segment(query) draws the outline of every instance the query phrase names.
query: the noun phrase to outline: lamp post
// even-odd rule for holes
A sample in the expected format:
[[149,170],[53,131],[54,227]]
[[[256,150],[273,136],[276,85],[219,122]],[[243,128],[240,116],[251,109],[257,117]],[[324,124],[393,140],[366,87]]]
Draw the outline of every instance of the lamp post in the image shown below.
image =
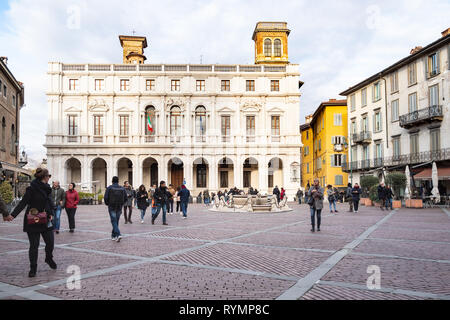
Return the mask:
[[351,133],[348,138],[348,143],[346,142],[342,145],[344,145],[344,149],[347,150],[348,153],[350,153],[350,163],[349,161],[350,169],[350,179],[352,187],[353,185],[353,173],[352,166],[353,168],[352,162],[353,164],[352,158],[351,141]]

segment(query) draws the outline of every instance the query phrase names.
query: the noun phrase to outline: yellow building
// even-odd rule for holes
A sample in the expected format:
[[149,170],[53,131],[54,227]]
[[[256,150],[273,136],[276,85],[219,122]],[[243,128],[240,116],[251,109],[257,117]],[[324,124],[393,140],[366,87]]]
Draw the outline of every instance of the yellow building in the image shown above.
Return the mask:
[[308,182],[311,186],[313,182],[313,139],[312,130],[310,124],[312,117],[312,115],[305,117],[306,123],[300,126],[301,136],[303,146],[301,150],[301,186],[306,189]]
[[[302,164],[306,170],[302,170],[302,186],[305,187],[309,181],[310,186],[314,178],[319,178],[321,186],[325,187],[329,184],[338,188],[344,188],[348,183],[348,174],[342,171],[342,166],[347,160],[347,139],[348,135],[347,128],[347,104],[346,100],[341,100],[331,99],[327,102],[323,102],[312,116],[308,125],[309,129],[305,126],[302,132],[302,142],[304,146],[302,154]],[[305,146],[309,149],[305,153]]]

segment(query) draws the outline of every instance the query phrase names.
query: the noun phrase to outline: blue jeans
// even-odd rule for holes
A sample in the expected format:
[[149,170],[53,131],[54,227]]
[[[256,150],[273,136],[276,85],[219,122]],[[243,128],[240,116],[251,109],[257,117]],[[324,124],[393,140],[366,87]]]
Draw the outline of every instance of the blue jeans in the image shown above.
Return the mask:
[[188,202],[181,202],[181,208],[183,215],[183,217],[187,217],[187,210]]
[[301,201],[302,197],[299,197],[298,200],[298,204],[301,204]]
[[114,208],[108,207],[108,209],[112,226],[113,228],[112,233],[112,237],[116,237],[120,235],[121,235],[118,225],[119,225],[119,222],[120,216],[122,212],[122,208]]
[[322,209],[315,209],[314,207],[310,207],[311,220],[311,224],[314,228],[315,224],[315,216],[317,216],[317,227],[320,228],[321,222],[321,215]]
[[59,231],[60,227],[60,218],[62,209],[60,205],[58,205],[56,209],[53,224],[54,222],[54,230]]
[[386,209],[388,208],[392,208],[392,199],[389,199],[389,198],[385,200],[385,205]]
[[158,216],[162,208],[163,214],[163,218],[162,216],[163,223],[166,223],[166,216],[167,208],[166,203],[162,203],[164,204],[157,204],[156,210],[155,214],[152,214],[152,218],[153,222]]
[[146,208],[144,209],[140,209],[141,213],[141,220],[145,220],[144,219],[146,212]]
[[331,212],[332,210],[332,206],[334,207],[334,211],[336,211],[336,201],[334,200],[330,201],[329,202],[329,207]]

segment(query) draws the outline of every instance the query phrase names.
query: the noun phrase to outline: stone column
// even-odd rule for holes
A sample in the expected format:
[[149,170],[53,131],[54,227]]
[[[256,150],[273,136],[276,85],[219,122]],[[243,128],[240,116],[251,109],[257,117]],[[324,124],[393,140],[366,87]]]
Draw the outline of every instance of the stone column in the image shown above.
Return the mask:
[[240,157],[236,157],[234,167],[234,186],[230,186],[232,187],[236,186],[237,188],[242,189],[243,187],[243,159]]
[[218,166],[215,160],[215,159],[208,165],[209,175],[209,183],[208,188],[210,191],[217,192],[218,190],[218,183],[217,179],[218,173]]
[[192,190],[194,186],[193,183],[193,166],[192,162],[188,163],[184,162],[184,176],[186,179],[186,185],[189,190]]
[[268,161],[266,161],[266,156],[262,156],[258,158],[258,162],[259,184],[258,191],[264,192],[268,192]]

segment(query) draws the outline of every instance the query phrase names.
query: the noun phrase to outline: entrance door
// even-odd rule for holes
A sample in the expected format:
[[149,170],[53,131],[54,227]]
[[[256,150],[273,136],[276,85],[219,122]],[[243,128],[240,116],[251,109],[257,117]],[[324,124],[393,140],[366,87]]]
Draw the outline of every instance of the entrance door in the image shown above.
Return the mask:
[[175,189],[181,186],[183,182],[183,166],[182,164],[178,165],[172,164],[171,173],[171,183]]
[[157,163],[153,163],[151,166],[150,173],[150,177],[151,185],[155,185],[157,186],[159,185],[158,180],[158,165]]

